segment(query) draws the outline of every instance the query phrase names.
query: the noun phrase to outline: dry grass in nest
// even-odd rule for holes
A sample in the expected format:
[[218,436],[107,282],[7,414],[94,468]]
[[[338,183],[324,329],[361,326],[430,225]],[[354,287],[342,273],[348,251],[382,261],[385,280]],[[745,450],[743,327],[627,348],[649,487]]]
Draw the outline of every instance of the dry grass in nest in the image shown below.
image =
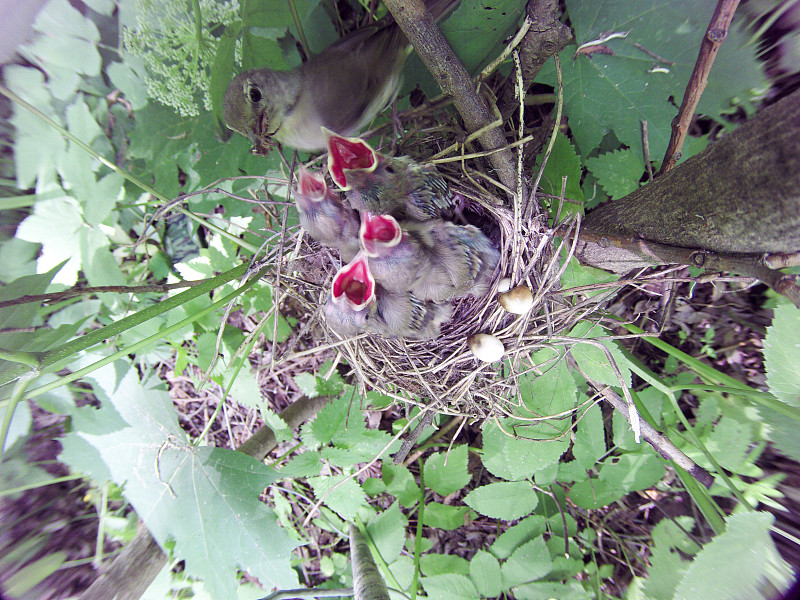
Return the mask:
[[[452,162],[439,166],[440,172],[449,180],[452,190],[464,196],[467,221],[481,228],[501,250],[501,259],[489,294],[481,298],[468,297],[455,301],[452,319],[443,325],[440,337],[426,341],[383,338],[370,333],[345,340],[327,327],[321,309],[327,298],[333,277],[340,264],[335,252],[314,242],[300,231],[285,232],[284,248],[291,249],[292,259],[282,267],[286,274],[280,286],[284,294],[299,299],[311,316],[304,329],[316,332],[317,346],[278,360],[282,364],[304,355],[334,350],[351,368],[363,391],[372,390],[409,404],[431,407],[438,412],[481,419],[519,414],[518,375],[528,372],[542,373],[530,358],[531,352],[552,345],[551,338],[571,328],[585,312],[569,305],[558,285],[566,261],[559,260],[562,248],[571,257],[570,245],[556,247],[556,232],[535,218],[524,219],[500,197],[493,196],[477,183],[481,176],[469,177],[460,163]],[[510,278],[513,286],[525,283],[533,290],[533,308],[524,316],[509,314],[497,302],[497,285],[502,278]],[[503,360],[491,364],[483,363],[474,357],[468,345],[468,337],[479,332],[491,333],[501,340],[507,350]],[[548,415],[531,415],[536,421]],[[563,346],[568,342],[561,339],[557,344]],[[558,235],[565,236],[563,226]]]

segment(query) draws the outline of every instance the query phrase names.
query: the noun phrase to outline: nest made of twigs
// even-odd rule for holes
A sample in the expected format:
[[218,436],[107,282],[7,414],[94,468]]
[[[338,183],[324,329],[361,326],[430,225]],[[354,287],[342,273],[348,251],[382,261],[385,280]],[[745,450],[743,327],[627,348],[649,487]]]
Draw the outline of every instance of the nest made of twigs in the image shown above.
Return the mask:
[[[336,252],[313,241],[298,228],[284,233],[283,248],[292,249],[292,259],[285,269],[302,275],[284,278],[285,291],[306,306],[312,316],[306,327],[316,334],[318,352],[334,348],[350,367],[363,391],[372,390],[407,403],[429,406],[442,413],[481,419],[494,416],[510,416],[519,403],[515,377],[524,372],[541,372],[530,360],[530,352],[548,346],[551,337],[572,327],[577,320],[576,312],[558,290],[564,262],[559,257],[564,246],[569,254],[569,245],[561,241],[561,249],[555,246],[556,240],[564,237],[563,222],[558,232],[545,226],[543,218],[524,218],[522,207],[508,207],[506,199],[493,195],[479,183],[480,176],[470,176],[462,163],[452,162],[437,167],[450,183],[452,190],[464,197],[463,219],[483,230],[500,250],[501,256],[489,293],[481,298],[466,297],[455,301],[451,320],[442,325],[440,337],[425,341],[381,337],[370,333],[344,339],[328,328],[321,310],[328,296],[334,274],[341,265]],[[502,278],[509,278],[513,285],[527,284],[533,292],[533,306],[527,314],[520,316],[506,312],[497,301],[497,285]],[[474,357],[467,342],[470,336],[480,332],[494,334],[507,349],[503,361],[484,363]]]

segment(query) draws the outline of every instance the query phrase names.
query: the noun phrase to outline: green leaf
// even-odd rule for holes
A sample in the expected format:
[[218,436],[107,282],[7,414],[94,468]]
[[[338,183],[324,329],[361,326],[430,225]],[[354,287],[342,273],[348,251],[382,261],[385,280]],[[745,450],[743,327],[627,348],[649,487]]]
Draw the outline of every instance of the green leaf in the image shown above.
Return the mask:
[[427,595],[430,600],[479,600],[479,595],[474,585],[465,575],[449,574],[443,574],[430,577],[424,577],[420,581]]
[[214,61],[210,69],[209,82],[209,95],[211,99],[214,115],[222,122],[223,120],[223,100],[225,92],[233,74],[235,59],[235,47],[241,31],[241,23],[238,22],[227,27],[219,40]]
[[526,515],[536,508],[539,499],[528,482],[519,481],[517,482],[502,482],[485,485],[470,491],[464,499],[465,503],[479,513],[489,517],[505,520],[514,520]]
[[364,419],[358,408],[357,402],[353,402],[345,394],[328,403],[319,413],[308,429],[316,442],[323,445],[341,439],[347,439],[348,432],[357,435],[366,429]]
[[[564,292],[568,293],[571,288],[615,281],[619,279],[619,275],[599,269],[593,267],[581,265],[579,261],[573,256],[569,262],[566,269],[562,275],[561,282]],[[590,297],[605,293],[608,293],[608,289],[614,290],[616,288],[611,287],[607,289],[600,289],[581,291],[582,296]],[[562,254],[562,258],[566,258],[566,254]]]
[[765,512],[744,512],[732,515],[726,519],[727,527],[725,532],[717,536],[698,553],[677,588],[674,600],[694,600],[701,598],[708,600],[727,600],[737,598],[761,598],[764,582],[769,581],[779,589],[787,587],[790,581],[790,570],[778,553],[769,531],[775,517]]
[[[582,175],[582,169],[580,161],[574,147],[564,133],[559,130],[555,142],[542,176],[540,187],[543,192],[557,197],[561,196],[562,178],[567,177],[565,192],[565,198],[581,203],[584,199],[583,191],[580,186]],[[581,206],[565,202],[561,210],[562,218],[568,214],[582,213]],[[552,215],[555,215],[558,209],[558,199],[549,199]],[[533,172],[537,172],[540,167],[544,153],[544,149],[537,159],[538,160]]]
[[187,573],[203,579],[214,596],[229,597],[235,593],[239,570],[246,570],[266,585],[282,587],[297,585],[296,575],[290,567],[290,552],[296,545],[277,524],[274,513],[257,499],[265,486],[276,479],[274,472],[257,460],[238,452],[216,448],[190,446],[177,422],[171,399],[160,383],[153,378],[139,382],[136,370],[116,362],[93,373],[93,389],[103,405],[99,410],[88,407],[73,410],[73,431],[64,440],[63,461],[100,481],[108,474],[117,485],[124,485],[126,496],[162,548],[173,539],[175,555],[185,560]]
[[664,467],[655,455],[651,453],[644,454],[626,454],[616,459],[608,459],[615,462],[606,461],[601,468],[599,479],[589,479],[576,483],[569,492],[570,499],[581,508],[593,509],[605,506],[621,498],[628,492],[649,488],[659,481],[664,476]]
[[[623,355],[613,341],[605,341],[586,343],[578,343],[571,347],[570,352],[587,377],[595,381],[619,388],[623,383],[626,387],[631,387],[631,374]],[[585,321],[578,324],[570,331],[569,336],[588,340],[608,335],[603,327]],[[607,354],[597,343],[607,348],[621,374],[622,384],[614,371]]]
[[747,458],[749,449],[753,441],[753,430],[752,425],[743,423],[733,418],[723,416],[716,425],[705,442],[706,448],[724,468],[738,473],[749,466]]
[[590,469],[607,451],[606,447],[602,414],[599,405],[594,405],[584,412],[578,423],[573,448],[573,454],[576,460],[586,469]]
[[481,596],[486,597],[494,597],[499,596],[502,591],[502,582],[500,565],[497,559],[489,553],[483,550],[478,550],[469,563],[469,573],[472,580]]
[[408,524],[408,519],[400,510],[399,506],[397,501],[367,524],[367,532],[372,539],[380,555],[387,564],[391,564],[399,557],[405,541],[405,531]]
[[578,582],[572,581],[568,583],[546,582],[536,582],[520,585],[515,590],[515,597],[518,600],[551,600],[556,597],[559,600],[591,600],[595,598],[594,594],[584,589]]
[[[483,452],[482,461],[489,471],[496,476],[511,481],[516,481],[529,478],[538,470],[558,461],[560,457],[569,445],[569,437],[565,436],[555,441],[535,441],[521,437],[514,438],[501,431],[496,421],[486,421],[483,427]],[[516,424],[518,435],[523,435],[527,433],[521,422],[508,419],[498,419],[506,432],[513,431]]]
[[465,506],[453,506],[432,502],[425,505],[423,524],[430,527],[436,527],[441,529],[452,530],[457,529],[465,525],[465,518],[468,514],[469,508]]
[[423,575],[432,577],[437,575],[448,574],[469,575],[470,571],[470,562],[460,556],[431,553],[427,553],[420,556],[420,570]]
[[[7,301],[16,299],[26,295],[36,295],[44,293],[64,263],[62,263],[41,274],[21,277],[4,286],[0,286],[0,301]],[[24,328],[33,324],[34,319],[38,313],[38,309],[35,303],[24,303],[0,308],[0,329]]]
[[420,498],[420,491],[413,476],[407,467],[403,465],[395,465],[389,461],[382,462],[382,479],[386,486],[385,491],[395,496],[403,507],[410,508],[415,505]]
[[621,149],[612,152],[608,152],[586,160],[587,166],[609,196],[613,199],[621,198],[639,187],[639,181],[645,168],[641,159],[631,149]]
[[426,486],[442,496],[447,496],[463,488],[471,480],[471,476],[467,471],[468,453],[466,445],[453,446],[448,452],[441,452],[433,454],[426,459],[424,465],[424,478]]
[[[365,494],[356,481],[351,478],[346,480],[344,475],[330,475],[310,478],[307,481],[314,491],[317,499],[324,498],[323,502],[343,519],[353,521],[363,507],[367,507],[367,500]],[[329,493],[327,493],[338,484],[337,488]]]
[[524,543],[533,539],[544,533],[546,529],[546,517],[539,515],[533,515],[524,519],[517,524],[505,530],[495,541],[489,549],[492,554],[499,559],[505,559],[509,557],[515,549]]
[[527,542],[516,549],[501,567],[503,589],[508,590],[512,587],[539,579],[548,574],[552,568],[552,559],[543,538],[541,536]]
[[796,461],[800,462],[800,437],[797,433],[797,423],[793,420],[789,419],[783,414],[773,409],[760,405],[757,409],[760,417],[769,426],[768,437],[773,443],[776,449],[785,456],[789,457]]
[[800,329],[800,309],[786,302],[782,302],[775,308],[773,321],[767,332],[764,342],[764,358],[768,384],[771,392],[782,401],[796,407],[800,406],[800,340],[797,333]]
[[[559,360],[557,363],[541,367],[546,370],[539,378],[531,375],[522,376],[519,380],[520,397],[528,411],[519,413],[523,417],[541,417],[549,415],[557,416],[575,406],[577,391],[575,380],[568,368],[565,360]],[[554,433],[562,433],[565,428],[557,419],[547,423],[540,428],[543,432],[542,438],[552,437]],[[550,356],[543,353],[536,353],[533,357],[534,361],[541,365],[547,361]],[[538,437],[533,435],[523,434],[527,437]],[[525,428],[532,431],[537,428]]]
[[295,478],[304,478],[319,475],[323,465],[321,461],[320,453],[315,451],[308,451],[295,456],[279,469],[280,475]]

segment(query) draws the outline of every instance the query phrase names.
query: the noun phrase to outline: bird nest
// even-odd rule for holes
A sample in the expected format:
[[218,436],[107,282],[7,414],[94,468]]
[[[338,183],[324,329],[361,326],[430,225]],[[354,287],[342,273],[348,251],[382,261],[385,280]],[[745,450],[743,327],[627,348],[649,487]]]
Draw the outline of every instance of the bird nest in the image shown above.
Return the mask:
[[[469,296],[454,301],[452,319],[441,326],[441,336],[425,341],[382,337],[369,333],[345,339],[329,328],[321,311],[330,291],[333,277],[340,265],[336,251],[319,245],[298,229],[284,240],[285,248],[293,248],[293,259],[286,270],[301,274],[308,285],[298,287],[298,279],[285,278],[285,291],[305,304],[312,315],[307,327],[315,333],[316,347],[302,354],[333,349],[349,365],[363,392],[372,390],[408,404],[429,407],[440,413],[479,419],[519,415],[518,377],[524,373],[541,374],[541,369],[530,358],[532,352],[552,345],[553,336],[570,329],[585,312],[570,304],[570,297],[560,290],[560,278],[572,251],[569,239],[580,221],[576,219],[556,230],[547,227],[543,219],[524,215],[523,207],[509,207],[505,199],[492,195],[456,163],[447,163],[438,169],[450,184],[451,190],[465,198],[464,221],[480,228],[500,250],[501,257],[490,291],[480,299]],[[525,283],[533,292],[533,305],[527,315],[515,315],[504,310],[497,301],[498,287],[502,279],[510,279],[512,287]],[[492,363],[481,362],[472,354],[467,338],[478,333],[491,333],[503,343],[505,352],[502,360]]]

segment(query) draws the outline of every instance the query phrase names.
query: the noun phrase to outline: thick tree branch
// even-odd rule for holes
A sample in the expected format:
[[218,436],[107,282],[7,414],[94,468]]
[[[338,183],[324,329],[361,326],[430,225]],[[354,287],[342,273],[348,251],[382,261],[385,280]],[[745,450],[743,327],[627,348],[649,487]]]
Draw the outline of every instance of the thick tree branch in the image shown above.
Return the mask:
[[705,88],[709,74],[717,53],[726,36],[739,0],[719,0],[702,42],[696,62],[684,95],[678,115],[673,122],[671,137],[658,176],[674,168],[680,158],[683,144],[700,98]]
[[[167,557],[145,527],[140,524],[139,530],[134,538],[80,597],[79,600],[138,600],[167,563]],[[312,418],[329,401],[330,397],[307,398],[303,397],[286,407],[279,415],[291,429],[297,428],[304,422]],[[271,429],[265,425],[240,446],[237,450],[261,460],[276,446],[276,439]]]
[[517,190],[517,182],[515,162],[510,149],[503,149],[507,144],[501,125],[489,127],[496,120],[486,100],[477,93],[475,85],[465,68],[436,26],[431,16],[427,11],[422,0],[385,0],[385,4],[444,93],[452,96],[454,105],[463,119],[467,129],[471,134],[483,130],[477,137],[485,151],[499,150],[488,155],[489,160],[496,171],[501,182],[510,190]]

